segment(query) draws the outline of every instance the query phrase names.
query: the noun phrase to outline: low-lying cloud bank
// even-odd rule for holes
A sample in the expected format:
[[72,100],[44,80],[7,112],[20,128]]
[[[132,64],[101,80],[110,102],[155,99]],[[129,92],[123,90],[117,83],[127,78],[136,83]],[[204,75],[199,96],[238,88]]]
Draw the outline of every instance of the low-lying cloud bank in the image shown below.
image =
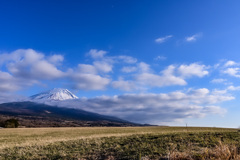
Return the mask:
[[133,122],[142,123],[146,123],[164,125],[176,121],[180,121],[186,118],[201,118],[207,115],[215,114],[222,115],[226,114],[226,109],[220,107],[217,104],[224,101],[229,101],[235,98],[232,96],[220,94],[216,94],[212,92],[205,88],[200,89],[187,91],[186,93],[178,91],[179,92],[173,92],[166,94],[130,94],[114,96],[110,97],[108,96],[104,96],[93,98],[82,98],[77,100],[61,101],[62,102],[52,101],[46,102],[47,104],[60,106],[61,107],[66,107],[77,108],[101,114],[116,116]]

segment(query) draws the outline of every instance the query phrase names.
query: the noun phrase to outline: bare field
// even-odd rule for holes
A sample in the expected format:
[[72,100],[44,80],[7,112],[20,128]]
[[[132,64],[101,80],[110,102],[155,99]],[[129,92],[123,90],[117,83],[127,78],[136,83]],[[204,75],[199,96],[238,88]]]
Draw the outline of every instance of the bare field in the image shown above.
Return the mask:
[[176,154],[184,153],[186,149],[189,149],[189,145],[191,145],[191,151],[202,152],[204,148],[213,149],[220,145],[234,146],[239,147],[240,133],[235,129],[213,128],[201,127],[123,127],[82,127],[78,128],[28,128],[6,129],[0,129],[0,159],[80,159],[129,159],[137,159],[140,157],[147,157],[151,159],[168,156],[173,153]]

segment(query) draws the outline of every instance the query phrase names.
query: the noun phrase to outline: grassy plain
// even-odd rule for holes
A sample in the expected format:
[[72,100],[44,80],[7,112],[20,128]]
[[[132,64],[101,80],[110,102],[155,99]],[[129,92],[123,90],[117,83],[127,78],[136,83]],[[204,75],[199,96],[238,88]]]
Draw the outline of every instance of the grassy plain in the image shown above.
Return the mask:
[[7,129],[0,129],[0,159],[142,159],[158,159],[162,158],[183,159],[205,159],[212,158],[237,159],[240,151],[240,132],[235,129],[214,128],[192,127],[108,127],[85,127],[80,128],[29,128]]

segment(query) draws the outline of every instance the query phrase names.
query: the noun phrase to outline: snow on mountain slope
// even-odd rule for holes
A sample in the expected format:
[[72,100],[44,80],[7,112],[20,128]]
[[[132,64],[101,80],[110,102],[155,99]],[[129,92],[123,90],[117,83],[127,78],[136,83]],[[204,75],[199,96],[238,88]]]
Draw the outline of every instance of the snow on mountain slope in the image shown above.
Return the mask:
[[37,100],[45,101],[50,100],[54,100],[58,101],[59,99],[59,101],[72,99],[78,99],[78,97],[71,93],[69,90],[65,89],[57,88],[55,88],[49,91],[45,92],[44,92],[31,96],[30,99],[34,101]]

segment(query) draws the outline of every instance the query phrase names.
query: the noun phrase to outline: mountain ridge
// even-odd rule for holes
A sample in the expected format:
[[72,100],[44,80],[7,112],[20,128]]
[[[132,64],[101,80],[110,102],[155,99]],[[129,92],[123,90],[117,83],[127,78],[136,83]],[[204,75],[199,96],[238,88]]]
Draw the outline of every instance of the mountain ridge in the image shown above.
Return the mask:
[[116,117],[108,116],[86,111],[79,109],[51,106],[44,104],[25,101],[27,102],[16,102],[6,103],[0,104],[0,122],[11,118],[18,119],[22,127],[72,127],[103,126],[140,126],[140,124],[133,123]]

